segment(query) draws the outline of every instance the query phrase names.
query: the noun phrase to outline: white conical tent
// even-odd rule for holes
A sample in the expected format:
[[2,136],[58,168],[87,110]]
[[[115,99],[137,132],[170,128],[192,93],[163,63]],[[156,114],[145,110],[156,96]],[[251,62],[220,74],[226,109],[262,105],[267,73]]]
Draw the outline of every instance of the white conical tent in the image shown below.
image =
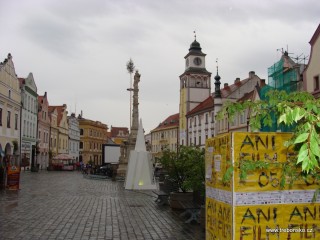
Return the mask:
[[125,182],[125,189],[140,190],[150,190],[157,189],[157,187],[153,178],[151,160],[151,154],[146,151],[145,141],[144,136],[142,124],[142,120],[140,118],[140,123],[139,125],[135,149],[130,152],[129,161],[128,163],[127,174]]

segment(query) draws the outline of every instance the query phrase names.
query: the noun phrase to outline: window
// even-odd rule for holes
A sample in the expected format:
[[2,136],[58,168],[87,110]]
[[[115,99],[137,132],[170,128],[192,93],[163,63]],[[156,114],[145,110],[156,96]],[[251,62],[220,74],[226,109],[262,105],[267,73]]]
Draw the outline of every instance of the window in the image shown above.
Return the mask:
[[244,124],[245,122],[245,111],[241,113],[240,116],[240,124]]
[[83,129],[80,129],[80,134],[82,137],[83,133]]
[[320,90],[320,87],[319,76],[315,76],[314,79],[314,91]]
[[9,110],[7,113],[7,128],[10,128],[11,127],[10,123],[11,119],[11,113]]
[[197,123],[196,119],[197,120],[195,116],[194,118],[194,126],[196,126],[196,121]]
[[11,99],[11,90],[9,90],[8,95],[9,99]]
[[0,126],[2,126],[2,108],[0,108]]
[[201,136],[199,136],[199,145],[201,145]]
[[208,124],[208,114],[206,112],[205,117],[205,123]]

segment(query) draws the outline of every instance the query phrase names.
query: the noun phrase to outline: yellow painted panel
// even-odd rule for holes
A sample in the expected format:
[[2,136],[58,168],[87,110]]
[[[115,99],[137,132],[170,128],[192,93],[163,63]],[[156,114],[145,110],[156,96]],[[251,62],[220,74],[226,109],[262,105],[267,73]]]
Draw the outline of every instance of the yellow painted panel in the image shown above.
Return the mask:
[[[284,146],[285,142],[290,139],[292,135],[289,133],[255,133],[237,132],[233,134],[234,140],[234,166],[235,164],[234,178],[235,192],[269,191],[275,191],[280,190],[280,184],[282,173],[282,166],[280,163],[284,164],[287,160],[296,161],[296,154],[290,149]],[[248,160],[255,161],[262,160],[269,163],[269,169],[260,169],[253,172],[249,172],[246,178],[241,181],[239,167],[244,160]],[[287,183],[285,189],[314,189],[316,188],[313,177],[305,180],[301,179],[295,181],[291,188]]]
[[206,198],[206,239],[209,240],[213,239],[228,240],[232,239],[232,206],[228,204],[221,202],[217,201],[214,199],[210,198]]
[[206,180],[207,186],[220,189],[231,191],[231,184],[223,183],[222,179],[226,171],[230,167],[231,161],[231,155],[230,148],[231,144],[230,139],[230,134],[224,134],[214,138],[208,139],[206,142]]
[[279,204],[267,205],[247,206],[235,207],[235,240],[275,240],[288,239],[292,240],[309,239],[320,239],[320,206],[319,202],[314,204]]

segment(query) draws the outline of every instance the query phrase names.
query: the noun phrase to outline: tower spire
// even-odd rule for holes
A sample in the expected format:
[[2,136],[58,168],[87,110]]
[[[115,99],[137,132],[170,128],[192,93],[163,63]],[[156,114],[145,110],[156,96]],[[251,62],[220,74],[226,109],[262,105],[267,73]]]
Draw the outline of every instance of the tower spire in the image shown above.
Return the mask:
[[215,98],[221,98],[221,93],[220,86],[221,84],[220,79],[221,79],[218,73],[218,59],[217,57],[216,62],[217,73],[216,75],[214,79],[215,79]]
[[192,31],[194,32],[194,37],[196,42],[196,30]]

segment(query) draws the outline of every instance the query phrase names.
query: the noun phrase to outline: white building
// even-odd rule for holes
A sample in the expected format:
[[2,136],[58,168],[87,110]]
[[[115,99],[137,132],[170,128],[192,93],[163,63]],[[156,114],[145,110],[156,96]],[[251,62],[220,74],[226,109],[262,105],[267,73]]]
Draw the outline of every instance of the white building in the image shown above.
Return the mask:
[[240,115],[236,118],[234,123],[229,123],[228,118],[216,120],[216,116],[225,101],[237,101],[240,99],[245,100],[248,94],[252,94],[253,90],[263,82],[264,85],[264,80],[262,80],[252,71],[250,70],[248,78],[241,80],[237,77],[233,85],[224,84],[224,88],[220,89],[220,77],[217,72],[215,79],[215,92],[210,96],[191,110],[186,115],[188,132],[187,133],[188,138],[187,145],[194,145],[204,147],[206,139],[232,130],[245,131],[247,124],[247,117],[246,112]]
[[79,153],[80,135],[79,122],[74,113],[72,113],[71,116],[68,116],[69,135],[69,155],[73,156],[74,160],[74,162],[79,162]]
[[37,166],[38,163],[36,158],[37,144],[37,130],[38,108],[38,100],[37,87],[34,80],[32,72],[31,74],[30,72],[27,78],[19,78],[21,91],[22,103],[22,117],[21,121],[22,147],[21,151],[22,157],[22,161],[26,167]]

